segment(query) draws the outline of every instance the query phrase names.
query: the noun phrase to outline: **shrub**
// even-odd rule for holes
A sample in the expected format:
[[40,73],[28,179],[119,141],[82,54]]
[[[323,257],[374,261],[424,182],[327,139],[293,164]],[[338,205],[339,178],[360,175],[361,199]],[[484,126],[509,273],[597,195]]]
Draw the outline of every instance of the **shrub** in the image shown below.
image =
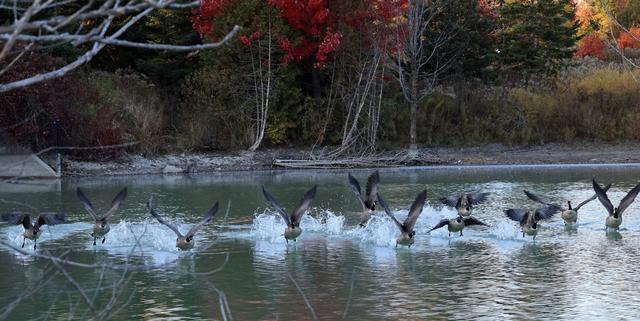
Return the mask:
[[254,132],[250,119],[251,112],[254,106],[243,100],[237,86],[242,83],[241,76],[228,68],[215,69],[210,67],[205,67],[195,72],[187,78],[182,90],[183,101],[179,112],[177,141],[180,148],[190,150],[213,149],[232,149],[245,148],[252,143]]
[[601,59],[606,59],[605,49],[606,45],[604,41],[600,36],[595,33],[591,33],[582,38],[580,42],[579,47],[575,54],[577,57],[581,57],[589,56]]
[[[97,92],[90,86],[86,86],[73,74],[0,94],[0,125],[4,130],[4,136],[13,143],[30,148],[35,152],[48,147],[59,145],[77,147],[98,146],[122,143],[121,131],[114,126],[109,108],[98,108],[91,112],[86,106],[97,105]],[[21,58],[20,62],[0,77],[1,81],[8,82],[28,77],[44,71],[52,70],[64,64],[63,60],[50,56],[46,51],[29,51]],[[119,150],[101,150],[83,151],[73,150],[65,152],[77,155],[102,157],[117,154]]]
[[165,142],[163,134],[164,124],[164,101],[156,87],[148,82],[139,75],[135,74],[130,74],[120,71],[109,73],[97,71],[87,75],[88,82],[98,93],[98,103],[93,107],[97,112],[106,105],[113,111],[112,118],[114,125],[122,130],[125,141],[137,141],[141,142],[134,149],[147,153],[153,154],[160,151]]

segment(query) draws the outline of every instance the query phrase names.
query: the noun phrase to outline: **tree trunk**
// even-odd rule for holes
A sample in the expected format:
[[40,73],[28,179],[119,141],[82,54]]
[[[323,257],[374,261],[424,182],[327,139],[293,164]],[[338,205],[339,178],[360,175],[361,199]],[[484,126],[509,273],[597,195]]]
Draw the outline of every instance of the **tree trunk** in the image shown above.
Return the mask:
[[410,122],[409,145],[409,152],[412,156],[417,154],[417,136],[416,132],[417,122],[417,110],[419,101],[418,84],[418,77],[417,62],[414,63],[415,67],[411,74],[410,95],[411,96],[410,103]]

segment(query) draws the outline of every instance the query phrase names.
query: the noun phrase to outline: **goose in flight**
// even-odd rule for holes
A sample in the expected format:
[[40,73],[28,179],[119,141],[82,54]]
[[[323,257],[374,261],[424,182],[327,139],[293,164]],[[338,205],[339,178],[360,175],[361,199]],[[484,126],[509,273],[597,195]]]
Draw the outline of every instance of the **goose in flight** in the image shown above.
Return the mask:
[[24,229],[23,236],[23,242],[21,247],[24,248],[26,239],[31,239],[34,243],[34,251],[37,245],[37,240],[41,234],[41,227],[44,225],[56,225],[64,222],[65,218],[65,213],[41,213],[33,223],[31,221],[31,215],[18,212],[16,212],[1,214],[0,218],[1,220],[13,225],[18,225],[22,224]]
[[614,208],[605,191],[594,179],[592,182],[594,190],[599,200],[608,212],[608,215],[605,221],[605,227],[612,229],[618,229],[622,222],[622,214],[634,201],[640,191],[640,184],[637,184],[634,188],[630,190],[627,194],[620,202],[618,206]]
[[481,204],[486,201],[490,193],[470,193],[465,195],[462,194],[458,195],[453,195],[446,197],[440,198],[440,201],[447,206],[455,208],[460,216],[465,217],[471,216],[472,212],[474,206]]
[[102,237],[102,243],[106,242],[106,234],[109,232],[110,228],[108,221],[111,216],[117,211],[127,195],[127,189],[125,186],[114,198],[111,207],[103,216],[99,217],[96,213],[89,199],[88,199],[80,188],[77,188],[77,196],[83,205],[85,209],[91,216],[94,220],[93,232],[90,234],[93,239],[93,245],[96,245],[96,239]]
[[380,172],[376,171],[370,175],[367,180],[366,191],[366,195],[363,195],[358,180],[350,174],[348,174],[348,178],[350,185],[352,189],[362,206],[362,212],[360,216],[360,221],[359,225],[364,227],[370,218],[372,213],[374,212],[378,201],[377,196],[378,187],[379,181],[379,173]]
[[404,222],[402,223],[399,222],[382,197],[383,196],[378,195],[378,200],[384,209],[386,214],[391,218],[400,230],[401,234],[396,241],[396,248],[398,244],[410,247],[414,242],[415,231],[414,228],[418,218],[422,211],[426,200],[426,189],[419,194],[414,201]]
[[[572,225],[577,222],[578,212],[580,208],[593,200],[597,198],[597,194],[595,194],[584,201],[580,203],[576,207],[572,207],[571,201],[567,201],[568,208],[561,208],[561,217],[564,221],[566,225]],[[544,205],[549,205],[549,203],[543,198],[538,195],[526,190],[524,191],[528,198],[534,201]],[[606,191],[610,188],[611,184],[609,184],[603,189]]]
[[197,232],[210,222],[218,210],[218,202],[215,203],[207,212],[202,220],[197,224],[192,227],[185,235],[181,234],[179,230],[175,226],[170,224],[160,217],[156,210],[151,206],[151,199],[147,203],[147,207],[153,217],[160,223],[166,226],[172,230],[177,236],[176,243],[176,247],[184,251],[192,249],[194,246],[194,237]]
[[505,210],[505,214],[510,219],[519,222],[524,238],[526,234],[533,236],[534,242],[538,231],[539,225],[538,221],[549,219],[556,213],[563,209],[559,206],[554,204],[550,204],[539,208],[533,211],[521,208],[515,209],[509,209]]
[[287,225],[284,234],[285,239],[287,242],[290,240],[296,241],[302,232],[300,225],[301,220],[304,214],[310,205],[316,194],[316,186],[313,187],[305,193],[299,204],[289,215],[265,189],[263,185],[262,191],[265,198],[269,203],[282,217]]

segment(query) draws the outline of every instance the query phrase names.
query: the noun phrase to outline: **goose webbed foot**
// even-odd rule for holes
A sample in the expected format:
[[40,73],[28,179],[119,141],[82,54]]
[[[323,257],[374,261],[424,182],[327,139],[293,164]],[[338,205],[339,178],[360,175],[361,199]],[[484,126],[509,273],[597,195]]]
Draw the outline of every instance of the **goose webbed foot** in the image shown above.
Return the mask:
[[463,236],[463,233],[461,229],[460,234],[460,236]]

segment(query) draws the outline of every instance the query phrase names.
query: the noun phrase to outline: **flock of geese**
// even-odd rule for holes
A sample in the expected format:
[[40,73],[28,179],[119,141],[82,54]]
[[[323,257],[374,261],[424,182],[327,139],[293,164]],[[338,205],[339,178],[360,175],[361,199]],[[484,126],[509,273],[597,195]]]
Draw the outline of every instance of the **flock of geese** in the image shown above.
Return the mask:
[[[524,195],[541,206],[532,209],[518,208],[509,208],[504,211],[506,217],[519,223],[523,237],[527,235],[533,236],[534,241],[540,226],[539,222],[550,218],[559,212],[566,225],[573,225],[577,223],[579,209],[597,197],[609,214],[604,221],[606,229],[618,229],[622,222],[622,214],[633,202],[640,191],[640,183],[628,192],[616,208],[606,195],[611,183],[604,188],[593,179],[592,183],[595,194],[575,207],[571,206],[571,201],[567,201],[567,208],[551,203],[538,195],[526,190]],[[414,200],[404,221],[400,222],[389,208],[386,202],[377,189],[380,181],[379,172],[375,171],[368,178],[364,194],[357,179],[348,173],[348,181],[356,197],[362,206],[359,226],[365,227],[379,204],[399,229],[400,233],[395,246],[404,245],[409,247],[414,243],[416,232],[414,228],[426,202],[427,190],[422,190]],[[472,216],[473,208],[487,201],[490,193],[470,193],[439,198],[443,204],[456,209],[458,215],[454,218],[443,219],[426,233],[446,226],[450,235],[459,232],[462,237],[464,227],[474,225],[489,226]],[[293,211],[286,212],[263,186],[262,192],[266,200],[281,216],[286,224],[283,235],[286,241],[296,241],[303,231],[300,225],[302,218],[314,199],[317,187],[313,187],[307,191]],[[65,213],[40,213],[33,224],[30,214],[18,212],[0,214],[0,220],[15,225],[24,225],[22,248],[27,238],[34,242],[34,250],[43,225],[55,225],[65,222]],[[91,237],[95,246],[99,238],[103,244],[110,229],[109,219],[120,207],[127,195],[126,186],[115,196],[109,209],[104,215],[98,215],[90,201],[81,189],[77,188],[77,197],[94,221]],[[192,227],[186,234],[182,234],[175,226],[165,221],[153,207],[150,199],[147,203],[148,212],[160,223],[166,226],[176,234],[176,247],[181,250],[188,250],[194,247],[194,235],[213,219],[218,210],[218,201],[209,209],[200,222]]]

